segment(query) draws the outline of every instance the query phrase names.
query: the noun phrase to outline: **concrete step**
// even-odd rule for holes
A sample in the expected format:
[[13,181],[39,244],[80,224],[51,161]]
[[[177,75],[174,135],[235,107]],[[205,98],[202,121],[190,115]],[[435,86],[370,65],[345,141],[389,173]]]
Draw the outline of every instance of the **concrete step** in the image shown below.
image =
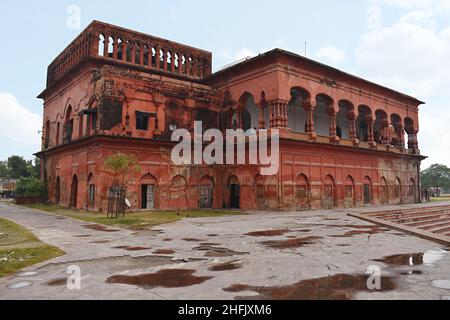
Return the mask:
[[365,215],[376,218],[380,218],[380,217],[392,215],[393,216],[401,214],[413,214],[419,212],[424,212],[439,211],[450,210],[450,205],[443,205],[439,206],[424,207],[412,208],[408,208],[393,210],[389,210],[381,212],[367,213],[365,213]]
[[425,219],[418,221],[420,222],[404,223],[404,225],[411,227],[421,227],[430,225],[434,225],[437,223],[445,222],[450,221],[450,216],[445,218],[431,219]]
[[450,214],[446,214],[434,213],[433,214],[425,215],[419,215],[408,217],[398,217],[398,219],[383,219],[383,220],[395,222],[403,224],[428,220],[435,219],[444,219],[448,217],[450,217]]
[[442,223],[438,223],[431,225],[425,226],[421,226],[417,228],[424,230],[433,231],[437,229],[440,229],[444,227],[450,227],[450,222],[446,222]]
[[440,213],[444,214],[446,213],[450,213],[450,208],[439,208],[441,209],[425,210],[417,211],[413,212],[409,211],[405,211],[394,214],[388,213],[386,213],[374,216],[370,216],[372,217],[380,219],[390,220],[399,219],[399,217],[410,217],[410,216],[414,217],[418,215],[428,215],[436,213]]

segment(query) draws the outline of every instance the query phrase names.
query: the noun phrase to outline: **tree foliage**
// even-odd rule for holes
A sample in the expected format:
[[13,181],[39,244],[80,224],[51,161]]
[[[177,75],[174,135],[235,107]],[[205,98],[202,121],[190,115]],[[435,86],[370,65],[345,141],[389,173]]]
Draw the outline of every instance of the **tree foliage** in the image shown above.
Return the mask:
[[118,153],[110,156],[104,162],[105,167],[111,171],[116,179],[120,181],[124,186],[126,177],[130,174],[134,172],[140,172],[141,169],[135,156],[127,154],[122,153]]
[[15,192],[17,196],[34,197],[44,197],[46,194],[46,187],[44,183],[40,180],[34,177],[21,177],[17,182],[17,184]]
[[23,177],[32,177],[39,178],[40,174],[40,159],[36,158],[34,161],[26,161],[23,157],[17,156],[11,156],[5,161],[0,161],[0,178],[10,178],[17,179]]
[[421,173],[422,185],[425,188],[442,188],[446,190],[450,190],[450,168],[444,165],[439,164],[435,164],[430,167]]

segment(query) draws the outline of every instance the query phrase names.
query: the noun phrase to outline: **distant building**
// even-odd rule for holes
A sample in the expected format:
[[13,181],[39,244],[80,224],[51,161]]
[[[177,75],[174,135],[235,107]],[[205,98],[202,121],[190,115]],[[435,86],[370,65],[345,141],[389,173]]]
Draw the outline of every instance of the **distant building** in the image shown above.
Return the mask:
[[[206,51],[100,22],[94,21],[49,65],[47,77],[47,87],[39,96],[44,102],[43,146],[38,155],[42,161],[42,176],[47,182],[50,201],[68,207],[106,210],[113,178],[104,168],[104,160],[113,153],[121,152],[135,154],[143,171],[127,178],[128,197],[134,209],[152,209],[221,208],[227,206],[245,209],[279,209],[296,210],[388,204],[414,203],[420,201],[420,165],[424,157],[420,154],[417,137],[419,126],[418,111],[422,101],[287,51],[276,49],[212,73],[212,54]],[[259,166],[244,165],[234,166],[178,166],[171,163],[170,153],[175,144],[170,141],[172,128],[192,129],[195,120],[201,120],[206,128],[280,129],[280,172],[274,176],[261,176]]]
[[0,197],[4,198],[5,197],[11,197],[16,189],[17,179],[5,178],[0,178]]

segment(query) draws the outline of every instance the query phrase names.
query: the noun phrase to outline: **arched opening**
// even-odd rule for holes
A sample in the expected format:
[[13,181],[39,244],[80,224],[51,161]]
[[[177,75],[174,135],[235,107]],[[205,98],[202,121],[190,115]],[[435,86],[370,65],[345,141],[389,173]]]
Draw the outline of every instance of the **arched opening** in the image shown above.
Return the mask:
[[250,129],[258,129],[259,125],[259,111],[256,105],[254,98],[250,93],[246,92],[240,98],[238,102],[237,113],[233,120],[233,126],[237,124],[237,128],[240,128],[246,131]]
[[126,45],[126,62],[132,62],[133,43],[131,41],[127,40]]
[[326,137],[330,136],[330,115],[334,115],[333,102],[332,98],[328,96],[323,94],[319,94],[316,99],[317,101],[317,106],[314,112],[314,118],[315,128],[317,135]]
[[402,200],[402,186],[400,178],[396,177],[394,180],[393,189],[392,193],[394,200],[401,202]]
[[352,176],[347,176],[344,183],[344,207],[347,208],[351,208],[355,206],[355,185],[354,180]]
[[152,46],[151,53],[151,63],[152,67],[156,67],[157,55],[156,49],[153,47]]
[[105,36],[102,34],[99,35],[98,50],[98,55],[101,56],[105,56]]
[[117,59],[122,60],[123,60],[124,54],[124,46],[123,41],[120,37],[117,41]]
[[235,176],[231,176],[228,180],[228,181],[227,185],[229,190],[230,196],[229,203],[229,207],[235,209],[240,209],[241,194],[241,189],[239,181],[237,177]]
[[388,126],[389,126],[388,116],[386,112],[382,110],[377,110],[375,113],[376,119],[374,123],[374,138],[376,143],[381,144],[390,144],[389,133],[388,129],[389,130]]
[[[351,121],[356,118],[353,104],[345,100],[341,100],[339,103],[339,111],[336,118],[336,135],[341,139],[349,139],[353,138],[351,132],[352,128],[351,127]],[[355,128],[352,129],[355,130]]]
[[95,208],[96,193],[96,189],[95,184],[94,177],[92,173],[90,173],[88,177],[88,182],[87,186],[88,194],[88,208],[91,209]]
[[397,114],[392,114],[391,117],[391,122],[393,129],[394,133],[392,137],[391,138],[391,144],[396,147],[404,149],[404,141],[405,143],[404,136],[404,129],[401,117]]
[[76,175],[74,175],[72,181],[71,187],[70,202],[69,207],[72,208],[76,209],[78,206],[78,179]]
[[56,180],[55,195],[55,203],[56,205],[60,205],[61,185],[61,180],[59,176],[58,176]]
[[310,207],[310,185],[308,177],[304,174],[301,174],[296,178],[295,183],[295,207],[299,210],[308,210]]
[[173,59],[172,53],[169,49],[167,52],[167,69],[168,71],[172,71],[172,67]]
[[46,121],[45,130],[44,147],[44,149],[48,149],[50,145],[50,121],[48,120]]
[[58,122],[56,128],[56,139],[55,144],[58,145],[60,144],[60,122]]
[[356,122],[356,126],[357,136],[360,141],[364,142],[368,142],[369,140],[369,125],[372,120],[372,113],[371,109],[367,106],[362,105],[358,107],[358,116]]
[[214,179],[209,176],[205,176],[200,180],[199,187],[200,200],[199,198],[200,206],[200,208],[209,209],[207,208],[212,208],[213,204],[213,197]]
[[143,48],[143,56],[144,62],[143,60],[143,65],[148,66],[150,59],[149,61],[150,56],[149,49],[147,45],[144,45]]
[[157,182],[156,178],[152,175],[148,173],[142,177],[140,182],[141,186],[141,202],[140,200],[141,205],[140,208],[143,209],[153,209],[156,207],[155,194],[156,190]]
[[382,177],[380,181],[379,191],[379,195],[380,203],[383,204],[388,204],[389,202],[389,193],[388,184],[386,178]]
[[165,65],[165,53],[162,48],[161,50],[160,48],[159,53],[159,63],[160,69],[164,69]]
[[299,87],[291,88],[291,100],[288,106],[288,126],[292,131],[302,133],[306,133],[306,122],[307,118],[306,112],[304,106],[305,101],[310,98],[310,94],[304,89]]
[[255,179],[255,183],[256,187],[255,189],[256,195],[256,201],[257,209],[261,210],[265,210],[266,208],[266,197],[265,182],[265,178],[261,175],[257,175]]
[[323,198],[322,205],[324,209],[331,209],[335,208],[335,182],[334,178],[330,175],[327,175],[324,180],[323,185]]
[[363,201],[364,205],[368,205],[372,204],[372,183],[370,177],[366,176],[363,181]]
[[187,209],[188,207],[188,196],[187,181],[185,177],[181,176],[177,176],[172,179],[172,180],[170,188],[170,206],[175,209]]
[[138,65],[142,64],[141,57],[141,47],[139,43],[135,43],[135,55],[134,60],[135,58],[135,64],[140,64]]
[[73,128],[74,126],[72,106],[70,104],[66,112],[64,127],[64,132],[63,143],[68,143],[72,141],[73,132]]
[[114,41],[115,41],[113,37],[111,35],[108,40],[108,56],[109,58],[113,58],[114,54],[114,45],[115,45]]

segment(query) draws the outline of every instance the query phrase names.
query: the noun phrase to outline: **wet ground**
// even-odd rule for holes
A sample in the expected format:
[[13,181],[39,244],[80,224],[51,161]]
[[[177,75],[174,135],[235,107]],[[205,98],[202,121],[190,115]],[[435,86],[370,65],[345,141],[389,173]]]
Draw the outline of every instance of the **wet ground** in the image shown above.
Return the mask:
[[[0,203],[0,216],[14,221],[31,230],[43,241],[61,248],[67,255],[29,268],[20,273],[0,279],[0,299],[339,299],[448,299],[450,295],[450,255],[448,248],[433,242],[365,222],[349,216],[347,210],[256,214],[241,216],[190,219],[157,227],[153,230],[136,232],[89,224],[71,219],[62,219],[53,215]],[[66,271],[72,266],[80,267],[81,274],[81,290],[69,290],[66,283],[73,278]],[[376,290],[369,290],[367,269],[381,271],[380,287]]]

